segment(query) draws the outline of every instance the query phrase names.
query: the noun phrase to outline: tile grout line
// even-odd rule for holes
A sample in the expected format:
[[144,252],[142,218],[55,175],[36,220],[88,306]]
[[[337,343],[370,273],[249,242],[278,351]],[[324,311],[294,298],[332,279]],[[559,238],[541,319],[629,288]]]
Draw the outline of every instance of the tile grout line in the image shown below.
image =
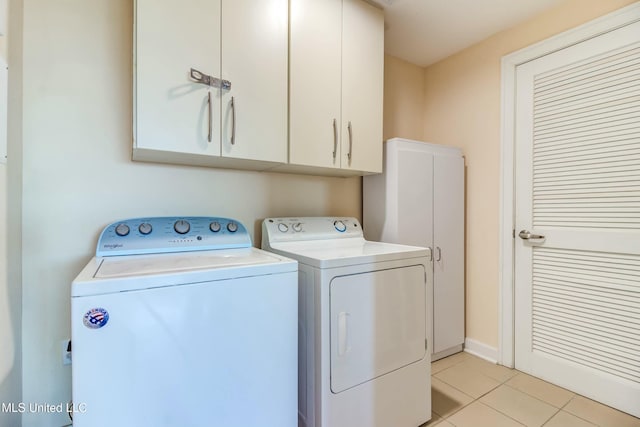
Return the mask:
[[471,404],[477,400],[477,399],[473,398],[473,396],[469,396],[468,394],[463,392],[455,387],[439,379],[438,380],[442,382],[448,386],[453,388],[466,396],[467,396],[473,399],[475,399],[470,402],[460,407],[460,408],[446,416],[446,417],[441,415],[436,412],[435,413],[432,406],[432,412],[439,416],[442,420],[446,420],[450,417],[457,413]]
[[[504,385],[528,395],[529,396],[553,407],[558,408],[562,411],[576,396],[580,396],[574,392],[563,387],[561,387],[537,377],[531,375],[520,371],[518,371],[519,375],[521,373],[529,376],[533,378],[541,381],[549,385],[566,391],[572,394],[571,398],[560,407],[554,405],[548,402],[544,401],[524,390],[519,389],[515,387],[505,383]],[[511,379],[515,378],[517,375],[511,378]]]
[[[546,424],[556,415],[561,411],[561,408],[557,408],[557,407],[541,400],[527,393],[510,386],[505,383],[504,386],[512,390],[518,391],[544,404],[548,405],[556,410],[548,419],[543,422],[540,427],[544,426]],[[499,409],[495,408],[491,405],[485,404],[485,405],[506,416],[513,419],[521,424],[521,423]],[[480,402],[483,403],[485,402]]]
[[[438,374],[456,366],[468,360],[468,359],[454,364],[432,375],[434,377],[445,384],[463,394],[473,399],[472,401],[456,410],[456,411],[450,414],[446,417],[436,413],[439,416],[444,420],[448,420],[452,416],[459,412],[470,405],[476,401],[481,404],[495,410],[495,409],[479,401],[481,398],[490,393],[499,387],[504,384],[504,383],[481,372],[477,372],[481,375],[487,378],[495,381],[499,383],[498,385],[492,388],[478,397],[477,398],[468,394],[451,384],[442,379],[437,377]],[[512,419],[512,418],[505,414],[504,415]],[[498,412],[502,414],[501,412],[497,411]],[[508,381],[509,379],[505,380]]]
[[450,387],[454,388],[457,391],[473,399],[473,401],[478,400],[502,385],[503,384],[500,384],[492,388],[488,391],[476,398],[477,397],[472,396],[465,392],[441,379],[437,379]]
[[557,408],[556,412],[551,415],[551,417],[546,420],[540,427],[543,427],[549,423],[551,419],[553,419],[557,414],[561,412],[561,409],[554,406],[553,406],[556,410]]
[[517,423],[525,427],[527,427],[526,425],[507,414],[506,414],[499,410],[489,405],[479,401],[480,404],[482,404],[487,407],[494,410],[499,413],[505,416],[510,419],[514,420]]
[[462,406],[453,412],[449,413],[446,417],[441,415],[434,411],[433,413],[440,418],[438,423],[444,421],[455,426],[449,419],[471,405],[475,402],[500,414],[512,420],[520,425],[527,426],[514,418],[489,404],[479,401],[484,397],[500,388],[500,386],[504,385],[513,391],[521,393],[526,396],[550,407],[554,409],[554,411],[549,418],[544,421],[539,427],[547,426],[552,419],[562,412],[569,416],[573,416],[586,423],[595,427],[602,427],[602,425],[567,410],[565,409],[577,398],[583,396],[572,391],[548,382],[537,377],[532,377],[546,383],[552,386],[557,387],[571,393],[571,397],[563,404],[559,407],[551,403],[544,401],[528,392],[528,388],[519,389],[507,383],[521,374],[528,375],[516,369],[512,369],[515,374],[503,380],[496,378],[481,371],[480,369],[476,370],[474,366],[468,366],[478,374],[487,379],[494,381],[498,384],[477,397],[472,396],[459,388],[440,378],[437,375],[474,359],[466,357],[441,370],[431,374],[432,379],[434,378],[456,391],[472,399],[470,402]]
[[561,409],[564,409],[567,405],[568,407],[569,403],[573,401],[577,395],[577,394],[573,393],[575,394],[563,405]]
[[[468,359],[464,358],[466,359],[455,362],[451,365],[444,368],[434,373],[432,369],[432,371],[431,375],[433,376],[439,374],[439,373],[458,365],[467,361]],[[441,359],[437,361],[431,363],[436,363],[442,360],[447,359],[445,358]]]
[[523,390],[517,388],[505,383],[504,385],[509,388],[513,390],[518,391],[542,403],[550,406],[559,410],[561,410],[572,400],[575,395],[570,398],[563,406],[559,407],[548,402],[544,401],[533,395]]
[[572,397],[561,409],[564,412],[588,423],[593,425],[594,426],[601,427],[601,425],[593,421],[582,417],[574,413],[564,410],[564,408],[568,406],[576,397],[585,397],[576,393],[572,393],[574,394]]
[[[531,376],[550,385],[561,389],[571,393],[572,395],[570,399],[560,407],[558,412],[554,416],[559,412],[563,412],[567,414],[571,415],[594,426],[601,427],[601,425],[590,419],[585,418],[572,412],[565,410],[568,405],[578,397],[588,399],[587,397],[560,386],[554,384],[537,377]],[[518,389],[510,385],[505,383],[505,385],[513,389],[521,392],[531,397],[549,405],[555,408],[559,408],[558,407],[550,403],[543,401],[524,390]],[[624,414],[630,415],[609,406],[604,405],[616,411],[620,412]],[[595,401],[596,404],[600,402]],[[517,371],[520,373],[522,371]],[[525,373],[524,373],[526,375],[530,375]]]
[[[481,398],[497,389],[498,388],[503,385],[507,385],[504,383],[509,380],[508,378],[505,382],[501,382],[481,372],[477,372],[485,377],[493,380],[499,383],[498,385],[492,388],[478,397],[470,396],[470,395],[451,384],[450,384],[442,379],[435,377],[440,381],[452,388],[465,395],[473,399],[472,401],[465,405],[461,407],[444,418],[442,415],[435,413],[444,420],[447,420],[454,415],[476,402],[501,414],[516,422],[521,425],[526,426],[508,415],[480,401]],[[456,365],[452,365],[452,366],[439,372],[446,370],[455,366]],[[432,377],[436,375],[433,373]]]
[[[512,420],[518,424],[524,427],[528,427],[527,426],[519,421],[508,415],[500,411],[493,407],[482,402],[478,399],[476,399],[465,406],[465,408],[471,405],[472,404],[477,402],[477,403],[490,409]],[[461,410],[456,411],[456,413],[464,409],[464,408],[459,409]],[[450,415],[452,417],[455,413]],[[448,418],[444,420],[446,420],[450,417],[446,417]],[[449,422],[452,424],[454,423]]]

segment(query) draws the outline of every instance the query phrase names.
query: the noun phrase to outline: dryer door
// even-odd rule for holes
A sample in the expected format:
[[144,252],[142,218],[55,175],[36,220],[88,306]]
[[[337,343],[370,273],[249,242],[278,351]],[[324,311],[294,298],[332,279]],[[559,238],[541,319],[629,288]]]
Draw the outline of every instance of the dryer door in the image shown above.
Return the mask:
[[338,393],[420,360],[426,356],[426,294],[425,271],[422,265],[404,267],[335,277],[330,283],[331,375],[331,389],[333,393]]

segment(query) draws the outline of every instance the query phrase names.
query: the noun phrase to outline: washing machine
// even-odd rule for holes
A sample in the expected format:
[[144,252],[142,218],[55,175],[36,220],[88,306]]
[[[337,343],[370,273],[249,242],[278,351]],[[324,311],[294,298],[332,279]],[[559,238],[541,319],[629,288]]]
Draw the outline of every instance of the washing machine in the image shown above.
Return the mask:
[[297,261],[253,248],[246,228],[236,220],[214,217],[155,217],[122,220],[106,226],[99,239],[96,254],[71,284],[73,427],[104,426],[169,427],[253,426],[294,427],[297,423]]
[[425,248],[366,241],[359,222],[354,218],[315,217],[311,218],[267,218],[262,223],[262,249],[299,260],[299,320],[298,426],[306,427],[417,427],[431,418],[430,352],[431,314],[432,310],[429,250]]

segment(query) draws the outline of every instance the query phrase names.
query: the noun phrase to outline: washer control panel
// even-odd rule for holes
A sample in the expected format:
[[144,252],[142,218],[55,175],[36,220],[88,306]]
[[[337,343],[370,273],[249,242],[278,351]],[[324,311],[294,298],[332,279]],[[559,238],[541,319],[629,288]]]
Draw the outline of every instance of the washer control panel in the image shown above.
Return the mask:
[[266,240],[272,243],[277,242],[315,240],[357,237],[363,238],[363,234],[361,226],[358,220],[352,217],[300,217],[296,218],[268,218],[263,221],[262,232],[263,230],[263,248]]
[[96,250],[96,256],[114,256],[209,250],[251,247],[251,238],[245,227],[239,222],[233,219],[217,217],[146,217],[117,221],[105,227],[100,236]]

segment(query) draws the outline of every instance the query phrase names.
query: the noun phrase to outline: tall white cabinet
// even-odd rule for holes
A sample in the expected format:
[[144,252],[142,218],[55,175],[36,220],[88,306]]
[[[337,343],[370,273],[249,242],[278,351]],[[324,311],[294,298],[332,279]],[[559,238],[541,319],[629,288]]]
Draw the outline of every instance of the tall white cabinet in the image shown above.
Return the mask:
[[[134,138],[133,159],[140,160],[258,169],[264,169],[287,161],[288,0],[169,0],[159,2],[155,0],[137,0],[135,4],[134,105]],[[196,82],[189,73],[192,68],[208,76],[230,82],[230,87],[217,87]]]
[[433,329],[431,339],[432,359],[436,360],[462,350],[464,341],[464,162],[461,151],[456,148],[396,138],[386,141],[384,148],[383,174],[367,176],[363,178],[363,227],[366,239],[427,247],[431,249],[432,268],[430,281],[433,285]]
[[323,171],[328,174],[349,175],[380,172],[382,165],[382,110],[384,54],[384,24],[382,11],[361,0],[290,0],[291,9],[289,110],[290,124],[289,165],[280,169],[304,172]]

